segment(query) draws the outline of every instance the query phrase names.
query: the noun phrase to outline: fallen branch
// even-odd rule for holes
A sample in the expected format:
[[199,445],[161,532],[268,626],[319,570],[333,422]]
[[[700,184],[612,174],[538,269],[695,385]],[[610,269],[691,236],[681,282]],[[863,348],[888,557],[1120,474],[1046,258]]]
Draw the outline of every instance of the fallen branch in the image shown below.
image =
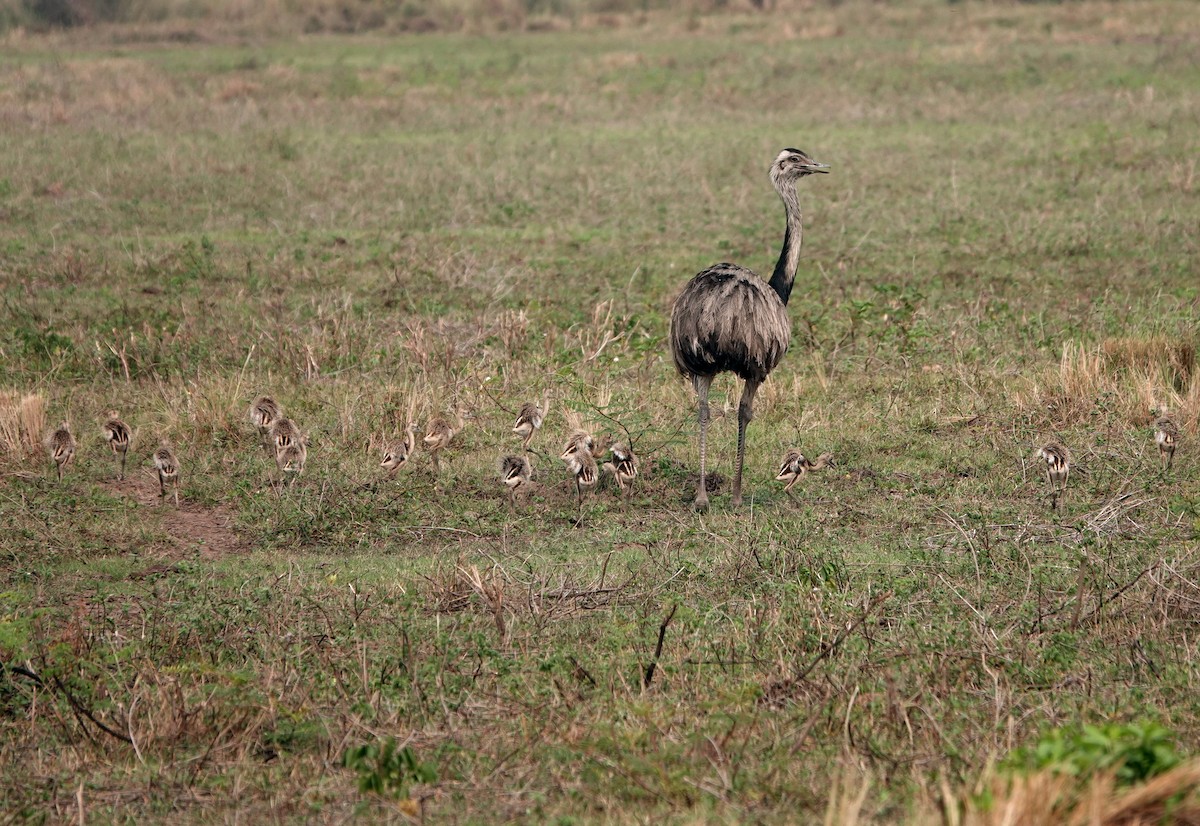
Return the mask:
[[795,675],[794,681],[798,682],[806,678],[815,668],[821,662],[833,654],[846,638],[856,631],[879,606],[893,595],[891,591],[886,591],[878,596],[866,607],[861,615],[855,621],[851,623],[806,666]]
[[[105,733],[132,746],[131,738],[110,728],[95,718],[89,709],[77,700],[66,687],[57,676],[52,677],[54,685],[67,699],[77,719],[84,717]],[[83,726],[85,733],[87,728]]]
[[644,688],[649,688],[652,682],[658,661],[662,653],[666,631],[676,612],[679,604],[677,602],[661,623],[656,647],[653,659],[646,667],[643,682]]

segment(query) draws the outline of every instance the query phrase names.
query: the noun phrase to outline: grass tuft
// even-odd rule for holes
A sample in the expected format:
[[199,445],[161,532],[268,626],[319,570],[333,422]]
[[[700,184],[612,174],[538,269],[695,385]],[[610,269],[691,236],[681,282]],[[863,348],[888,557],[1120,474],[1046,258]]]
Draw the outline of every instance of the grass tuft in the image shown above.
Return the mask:
[[20,458],[40,449],[42,437],[47,428],[46,419],[46,405],[44,397],[39,394],[22,394],[18,391],[3,389],[0,392],[0,445],[11,458]]
[[1160,411],[1168,412],[1190,428],[1200,414],[1200,376],[1196,375],[1194,347],[1188,342],[1172,342],[1159,338],[1122,338],[1106,340],[1100,348],[1089,348],[1076,341],[1065,342],[1057,369],[1026,385],[1026,390],[1016,390],[1011,397],[1017,408],[1043,420],[1044,424],[1058,429],[1091,422],[1101,411],[1112,410],[1127,424],[1142,426],[1149,424]]
[[[1132,788],[1117,785],[1115,772],[1104,772],[1081,779],[1052,769],[1046,769],[1025,775],[997,777],[985,791],[956,801],[948,792],[943,804],[945,814],[941,823],[960,823],[964,826],[996,826],[1019,823],[1025,826],[1144,826],[1167,822],[1189,826],[1200,824],[1200,761],[1192,760]],[[966,809],[965,815],[957,811],[960,807]]]

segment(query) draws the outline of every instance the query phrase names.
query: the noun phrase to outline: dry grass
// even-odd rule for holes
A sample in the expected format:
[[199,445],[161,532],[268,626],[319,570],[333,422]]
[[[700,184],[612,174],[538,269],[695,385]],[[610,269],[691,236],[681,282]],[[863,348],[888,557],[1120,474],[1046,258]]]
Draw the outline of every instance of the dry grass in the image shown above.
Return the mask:
[[1026,775],[994,777],[985,786],[990,794],[973,793],[956,800],[951,795],[943,799],[944,816],[940,821],[947,826],[1115,826],[1151,826],[1168,822],[1185,826],[1200,824],[1200,799],[1196,796],[1200,781],[1200,761],[1191,761],[1137,786],[1118,789],[1112,772],[1093,776],[1084,781],[1060,772],[1047,769]]
[[0,390],[0,443],[11,457],[24,452],[24,442],[22,438],[20,407],[20,393],[9,390]]
[[1147,374],[1165,372],[1170,380],[1171,386],[1177,390],[1188,388],[1195,373],[1196,349],[1194,341],[1188,340],[1171,339],[1161,336],[1144,337],[1125,337],[1105,339],[1101,346],[1101,351],[1111,366],[1120,369]]
[[22,394],[18,391],[10,390],[0,390],[0,445],[11,458],[21,458],[40,449],[42,438],[47,429],[46,418],[46,405],[44,397],[39,394]]
[[1051,427],[1062,428],[1088,422],[1100,408],[1115,410],[1125,422],[1141,427],[1153,421],[1157,410],[1167,411],[1182,425],[1190,429],[1200,418],[1200,378],[1195,371],[1195,347],[1190,341],[1173,341],[1159,337],[1106,339],[1099,348],[1089,348],[1075,341],[1065,342],[1057,369],[1046,373],[1041,379],[1028,382],[1025,390],[1017,390],[1012,397],[1017,408],[1046,421]]

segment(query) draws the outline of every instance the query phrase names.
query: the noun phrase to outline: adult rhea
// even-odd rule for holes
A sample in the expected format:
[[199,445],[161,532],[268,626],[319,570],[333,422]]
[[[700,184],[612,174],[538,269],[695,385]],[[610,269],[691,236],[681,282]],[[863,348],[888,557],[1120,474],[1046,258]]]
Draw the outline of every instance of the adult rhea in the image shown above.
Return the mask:
[[700,437],[700,474],[695,502],[696,510],[707,510],[706,467],[706,434],[709,417],[708,393],[715,375],[730,370],[745,381],[739,408],[737,465],[732,500],[734,507],[740,505],[746,427],[752,417],[753,400],[757,390],[784,355],[790,340],[790,326],[786,308],[797,269],[802,239],[802,218],[796,187],[797,180],[808,175],[827,172],[828,166],[814,160],[801,150],[789,148],[780,152],[770,167],[770,179],[783,202],[786,215],[786,227],[782,250],[769,283],[764,281],[749,269],[724,262],[699,273],[689,282],[674,304],[669,337],[674,362],[680,373],[691,380],[698,396]]

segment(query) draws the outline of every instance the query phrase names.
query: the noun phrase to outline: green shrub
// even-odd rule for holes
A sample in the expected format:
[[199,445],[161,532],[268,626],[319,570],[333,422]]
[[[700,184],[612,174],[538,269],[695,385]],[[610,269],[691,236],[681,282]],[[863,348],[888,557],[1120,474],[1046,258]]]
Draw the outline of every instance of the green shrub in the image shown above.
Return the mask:
[[1183,762],[1174,745],[1174,734],[1155,722],[1121,724],[1115,723],[1101,726],[1085,725],[1077,729],[1056,728],[1043,733],[1035,745],[1016,750],[1006,762],[1007,767],[1019,771],[1032,771],[1048,769],[1083,779],[1098,772],[1115,770],[1117,786],[1127,786],[1141,782],[1168,771]]
[[427,783],[435,781],[437,776],[436,770],[430,765],[419,761],[412,750],[407,747],[398,749],[394,738],[390,737],[380,743],[366,744],[346,749],[342,764],[358,773],[358,789],[365,794],[371,793],[394,799],[407,798],[410,785],[414,783]]

